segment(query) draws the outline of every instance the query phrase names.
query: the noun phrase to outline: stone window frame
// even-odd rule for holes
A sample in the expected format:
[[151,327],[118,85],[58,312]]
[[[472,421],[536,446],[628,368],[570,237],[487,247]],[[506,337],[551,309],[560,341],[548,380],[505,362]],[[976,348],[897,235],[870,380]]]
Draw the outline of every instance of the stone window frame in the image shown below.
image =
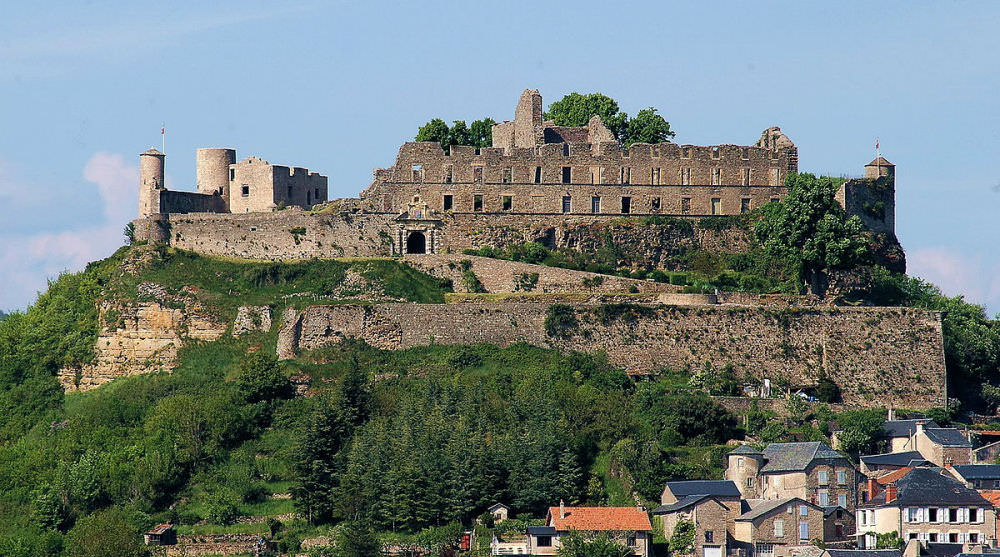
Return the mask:
[[501,182],[507,184],[512,183],[513,179],[513,167],[508,166],[502,169]]
[[650,208],[651,212],[655,212],[656,213],[660,212],[661,208],[661,197],[655,196],[651,198],[650,204]]
[[837,485],[847,485],[847,470],[838,469],[836,471]]
[[591,214],[601,214],[601,197],[595,195],[591,197]]
[[631,167],[622,166],[620,170],[620,185],[626,185],[630,184],[631,180]]
[[711,172],[711,185],[721,185],[721,167],[713,167]]
[[250,186],[247,184],[243,184],[241,187],[241,197],[249,197],[250,195]]
[[422,182],[424,173],[422,164],[411,164],[412,180],[414,182]]
[[568,195],[563,195],[561,202],[561,212],[564,214],[568,214],[572,212],[572,196]]
[[690,146],[682,146],[680,152],[680,159],[692,159],[693,152],[693,148]]
[[720,147],[716,146],[712,146],[714,147],[711,147],[711,158],[715,160],[720,160],[721,158],[721,151]]
[[453,183],[454,177],[454,172],[453,165],[450,164],[445,166],[444,179],[444,183]]
[[704,543],[714,543],[714,531],[712,530],[705,530],[704,533]]
[[722,198],[718,197],[710,198],[710,211],[712,215],[720,215],[724,214],[722,206]]
[[747,186],[751,185],[752,179],[752,169],[748,167],[742,168],[742,185]]
[[657,167],[650,168],[651,173],[650,178],[650,185],[660,185],[661,175],[661,168]]
[[501,194],[501,211],[512,211],[513,207],[513,194]]
[[572,166],[561,166],[561,184],[572,184]]
[[688,197],[681,197],[681,214],[690,214],[691,210],[691,204],[692,198]]
[[533,183],[538,184],[542,183],[542,167],[540,166],[535,166],[534,179]]
[[752,211],[752,199],[749,197],[742,197],[741,200],[740,211],[742,215],[751,211]]
[[829,472],[826,470],[818,470],[817,473],[817,481],[819,485],[829,485],[830,481],[829,480]]
[[750,159],[749,152],[749,147],[742,147],[741,154],[741,159],[745,161]]
[[444,211],[452,211],[454,208],[454,194],[442,194],[442,207]]
[[483,194],[473,194],[473,212],[484,212],[484,201]]
[[478,164],[472,166],[473,172],[473,183],[477,183],[481,184],[485,182],[485,170],[484,165]]
[[691,185],[691,177],[690,179],[691,171],[691,167],[685,167],[680,169],[680,181],[681,185]]
[[784,519],[775,519],[773,522],[773,533],[774,537],[779,538],[785,538]]
[[631,214],[632,204],[632,196],[621,196],[621,214]]

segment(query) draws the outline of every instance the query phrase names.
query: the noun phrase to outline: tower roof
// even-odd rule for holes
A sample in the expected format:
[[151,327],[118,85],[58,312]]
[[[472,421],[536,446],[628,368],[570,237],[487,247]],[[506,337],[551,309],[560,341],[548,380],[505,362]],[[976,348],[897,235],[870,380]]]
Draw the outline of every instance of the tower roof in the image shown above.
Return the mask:
[[140,154],[142,155],[159,156],[165,156],[163,153],[158,150],[154,148],[151,148],[146,151]]
[[871,162],[865,166],[881,166],[894,167],[895,165],[891,163],[883,157],[879,156]]

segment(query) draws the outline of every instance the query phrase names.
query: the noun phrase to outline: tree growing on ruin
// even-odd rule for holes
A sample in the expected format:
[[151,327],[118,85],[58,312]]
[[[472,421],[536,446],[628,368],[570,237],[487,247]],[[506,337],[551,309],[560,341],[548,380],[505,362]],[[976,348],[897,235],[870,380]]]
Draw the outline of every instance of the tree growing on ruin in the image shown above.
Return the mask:
[[790,191],[782,202],[765,205],[763,218],[755,225],[756,238],[771,255],[790,261],[796,267],[801,284],[806,284],[812,293],[822,296],[826,289],[827,271],[833,269],[848,269],[864,261],[870,252],[860,219],[848,216],[835,198],[837,187],[835,180],[829,177],[817,177],[810,173],[790,174],[785,182]]
[[636,143],[644,143],[655,144],[665,142],[676,135],[670,128],[670,125],[661,115],[657,114],[657,108],[649,107],[638,112],[634,118],[628,120],[626,146]]
[[432,119],[418,129],[415,141],[431,141],[440,143],[444,151],[449,152],[452,145],[464,145],[479,148],[492,146],[492,127],[496,122],[492,119],[487,117],[473,122],[468,126],[464,120],[455,120],[450,128],[445,121],[439,118]]
[[655,144],[667,141],[675,135],[667,121],[652,107],[640,111],[634,118],[630,118],[627,113],[621,111],[617,101],[600,93],[587,94],[571,93],[551,104],[544,117],[560,126],[585,126],[594,115],[599,116],[604,124],[615,136],[622,145],[628,146],[634,143],[646,143]]

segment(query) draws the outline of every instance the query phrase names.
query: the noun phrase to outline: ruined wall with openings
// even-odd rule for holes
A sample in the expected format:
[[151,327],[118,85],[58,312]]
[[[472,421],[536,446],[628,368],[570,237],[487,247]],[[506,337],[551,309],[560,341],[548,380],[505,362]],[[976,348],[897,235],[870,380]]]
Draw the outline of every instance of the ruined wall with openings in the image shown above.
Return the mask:
[[801,388],[814,387],[823,372],[841,387],[844,403],[925,408],[945,403],[945,369],[940,313],[904,308],[781,308],[718,306],[653,306],[573,305],[577,323],[562,336],[547,335],[545,322],[550,305],[541,303],[479,303],[435,305],[408,304],[321,306],[287,311],[279,336],[279,352],[282,357],[357,337],[378,348],[395,350],[430,344],[469,344],[482,342],[503,345],[521,342],[564,350],[605,351],[611,363],[632,372],[649,372],[664,368],[702,369],[707,363],[718,369],[731,364],[739,375],[759,384],[766,377],[775,384]]

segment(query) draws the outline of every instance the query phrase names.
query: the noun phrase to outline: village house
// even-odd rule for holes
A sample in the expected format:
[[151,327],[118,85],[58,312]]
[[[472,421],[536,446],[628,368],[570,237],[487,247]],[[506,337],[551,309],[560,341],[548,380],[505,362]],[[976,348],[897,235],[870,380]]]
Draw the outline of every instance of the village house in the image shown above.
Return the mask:
[[781,499],[797,497],[821,507],[839,506],[853,513],[857,499],[857,471],[854,465],[843,455],[821,442],[800,442],[796,443],[771,443],[761,451],[745,445],[729,453],[726,478],[735,482],[745,499]]
[[876,535],[897,532],[904,541],[914,540],[931,543],[976,544],[982,543],[993,545],[996,540],[996,513],[990,502],[941,469],[921,467],[896,472],[889,476],[869,481],[870,500],[857,509],[857,532],[859,548],[872,548],[876,547]]
[[508,518],[509,512],[509,507],[501,503],[497,503],[486,509],[491,515],[494,523],[501,523]]
[[972,464],[972,445],[959,429],[953,428],[942,428],[928,427],[918,422],[914,436],[915,449],[925,458],[938,466]]
[[705,557],[721,557],[728,554],[728,538],[732,536],[735,518],[741,514],[741,493],[733,481],[718,481],[698,480],[667,482],[661,497],[661,506],[654,510],[653,514],[661,517],[665,537],[669,539],[673,534],[678,523],[682,521],[690,522],[695,527],[694,546],[693,551],[696,556]]
[[992,464],[967,464],[951,466],[948,470],[956,479],[966,484],[967,486],[977,490],[995,490],[1000,489],[1000,465]]
[[928,466],[932,464],[922,456],[918,451],[913,450],[900,452],[860,456],[861,472],[866,476],[870,478],[878,477],[898,470],[904,468],[920,466]]
[[788,557],[792,547],[811,544],[813,539],[822,539],[824,535],[824,509],[800,497],[789,497],[772,500],[747,500],[750,509],[735,519],[734,536],[734,545],[748,555],[754,557]]
[[[548,529],[528,532],[528,547],[532,555],[556,555],[564,537],[575,533],[587,538],[603,533],[610,535],[621,544],[631,550],[630,554],[639,557],[649,557],[652,553],[652,526],[645,509],[641,507],[569,507],[560,502],[560,506],[549,508],[545,525]],[[549,542],[549,547],[543,544]]]

